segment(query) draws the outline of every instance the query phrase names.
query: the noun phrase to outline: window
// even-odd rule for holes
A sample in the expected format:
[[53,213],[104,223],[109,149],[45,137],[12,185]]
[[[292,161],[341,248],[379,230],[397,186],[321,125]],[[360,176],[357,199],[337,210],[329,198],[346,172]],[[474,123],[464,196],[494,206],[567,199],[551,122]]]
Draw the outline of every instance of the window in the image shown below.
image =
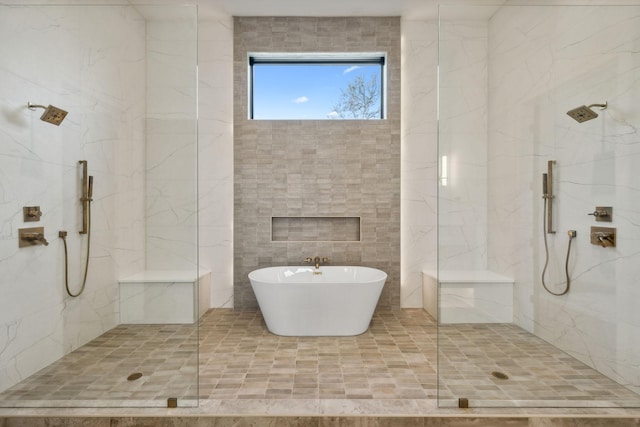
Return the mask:
[[301,54],[260,54],[249,54],[249,118],[260,120],[304,120],[343,119],[368,120],[385,118],[385,54],[379,53]]

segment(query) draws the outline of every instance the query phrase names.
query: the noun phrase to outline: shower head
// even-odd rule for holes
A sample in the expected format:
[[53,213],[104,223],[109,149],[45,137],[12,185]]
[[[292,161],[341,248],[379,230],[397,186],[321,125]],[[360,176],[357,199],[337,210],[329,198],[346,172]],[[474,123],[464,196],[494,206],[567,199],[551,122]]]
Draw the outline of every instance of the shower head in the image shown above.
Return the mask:
[[35,108],[41,108],[45,110],[40,119],[43,121],[59,126],[66,116],[68,112],[54,106],[50,105],[46,107],[42,105],[32,104],[29,101],[28,105],[28,109],[35,110]]
[[599,115],[590,108],[593,107],[601,107],[601,109],[607,109],[607,101],[603,104],[592,104],[588,106],[583,105],[577,108],[571,110],[567,112],[567,116],[568,115],[580,123],[596,118]]

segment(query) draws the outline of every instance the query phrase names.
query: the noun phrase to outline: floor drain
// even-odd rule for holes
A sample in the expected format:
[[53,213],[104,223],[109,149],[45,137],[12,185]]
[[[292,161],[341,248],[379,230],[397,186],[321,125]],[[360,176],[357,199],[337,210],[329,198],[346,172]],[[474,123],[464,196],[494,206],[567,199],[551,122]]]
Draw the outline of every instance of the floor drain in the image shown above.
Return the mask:
[[128,381],[133,381],[137,380],[143,376],[142,373],[134,373],[130,375],[127,378]]
[[502,380],[506,380],[509,379],[508,375],[504,373],[498,371],[494,371],[490,374],[494,377]]

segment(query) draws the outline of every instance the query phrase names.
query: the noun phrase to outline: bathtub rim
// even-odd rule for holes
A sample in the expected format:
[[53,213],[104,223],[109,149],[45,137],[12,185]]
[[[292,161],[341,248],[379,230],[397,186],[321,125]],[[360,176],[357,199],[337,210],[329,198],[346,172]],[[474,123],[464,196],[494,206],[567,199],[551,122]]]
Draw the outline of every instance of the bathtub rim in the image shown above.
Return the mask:
[[[265,272],[269,270],[279,273],[285,269],[304,269],[308,271],[304,271],[311,273],[316,270],[313,266],[303,265],[282,265],[280,266],[271,266],[258,268],[251,271],[247,276],[251,282],[256,281],[263,283],[272,285],[283,284],[293,284],[297,282],[293,281],[284,281],[278,280],[279,276],[273,276],[268,279],[255,277],[260,272]],[[335,269],[348,269],[348,268],[365,270],[373,272],[380,275],[365,281],[358,281],[354,280],[350,281],[350,277],[345,280],[325,281],[321,282],[325,284],[330,284],[348,282],[354,284],[370,284],[379,282],[381,279],[385,284],[389,276],[384,270],[375,267],[346,265],[321,265],[318,271],[325,271]],[[300,284],[310,284],[317,283],[319,282],[306,282]]]

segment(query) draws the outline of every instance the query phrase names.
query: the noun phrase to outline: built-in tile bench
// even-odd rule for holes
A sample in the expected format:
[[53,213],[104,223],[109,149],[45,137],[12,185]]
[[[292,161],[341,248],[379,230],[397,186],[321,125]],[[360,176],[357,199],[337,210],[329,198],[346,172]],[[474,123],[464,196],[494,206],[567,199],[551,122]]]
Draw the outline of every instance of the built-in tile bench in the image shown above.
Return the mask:
[[[437,272],[423,272],[423,306],[425,310],[442,324],[461,323],[511,323],[513,319],[513,279],[487,270],[446,270]],[[440,311],[438,311],[438,290],[440,294]]]
[[209,308],[210,296],[210,272],[202,269],[196,277],[196,271],[156,270],[142,272],[119,280],[120,302],[120,324],[188,324],[196,322]]

